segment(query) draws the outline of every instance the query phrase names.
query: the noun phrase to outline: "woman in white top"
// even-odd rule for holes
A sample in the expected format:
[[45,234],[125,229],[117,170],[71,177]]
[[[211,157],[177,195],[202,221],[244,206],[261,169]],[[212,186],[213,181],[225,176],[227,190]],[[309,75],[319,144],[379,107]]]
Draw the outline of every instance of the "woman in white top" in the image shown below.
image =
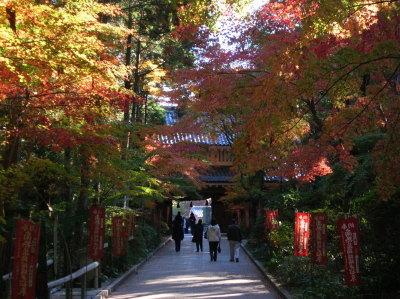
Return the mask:
[[217,259],[218,245],[220,241],[221,237],[220,226],[216,223],[215,219],[212,219],[211,223],[212,224],[208,226],[206,234],[209,242],[209,246],[210,252],[211,261],[216,261]]

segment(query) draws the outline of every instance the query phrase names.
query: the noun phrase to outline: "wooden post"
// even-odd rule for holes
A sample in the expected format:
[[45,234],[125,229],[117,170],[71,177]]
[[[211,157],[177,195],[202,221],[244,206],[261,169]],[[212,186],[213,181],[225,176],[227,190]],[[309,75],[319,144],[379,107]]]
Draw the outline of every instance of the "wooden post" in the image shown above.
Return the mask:
[[86,297],[87,282],[86,279],[86,272],[85,272],[81,279],[81,299],[85,299]]
[[6,294],[7,292],[7,298],[11,299],[11,295],[12,283],[12,279],[11,276],[8,280],[8,284],[7,282],[8,288]]
[[241,216],[240,209],[236,209],[236,213],[237,223],[239,226],[241,223]]
[[95,276],[94,281],[94,287],[95,289],[99,288],[99,269],[100,265],[99,267],[95,268],[94,273]]
[[54,251],[53,264],[55,277],[58,277],[58,236],[58,216],[59,215],[55,214],[53,232],[53,253]]
[[248,205],[245,209],[245,222],[246,228],[249,228],[250,226],[250,218],[249,207]]

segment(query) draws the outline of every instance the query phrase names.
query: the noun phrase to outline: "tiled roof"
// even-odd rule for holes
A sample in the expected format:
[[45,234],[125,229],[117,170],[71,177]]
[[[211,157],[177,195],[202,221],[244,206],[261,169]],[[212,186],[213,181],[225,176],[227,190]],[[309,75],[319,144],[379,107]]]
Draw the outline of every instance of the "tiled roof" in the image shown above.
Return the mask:
[[[222,146],[230,146],[231,144],[225,134],[219,134],[216,138],[212,138],[210,135],[206,134],[182,133],[176,133],[171,135],[159,135],[158,138],[163,144],[176,144],[182,142],[187,142],[195,144],[213,145]],[[206,183],[228,183],[233,181],[234,174],[229,167],[223,166],[212,166],[205,170],[200,174],[200,180]],[[166,114],[165,118],[167,126],[172,126],[177,122],[178,118],[175,107],[167,107],[166,110]],[[276,183],[280,182],[286,179],[276,176],[270,176],[264,175],[264,182]]]
[[[227,146],[231,145],[227,137],[223,134],[218,134],[216,138],[213,138],[208,134],[180,133],[176,133],[172,135],[159,135],[158,138],[162,143],[167,144],[175,144],[181,142],[187,142],[197,144]],[[175,107],[166,107],[166,113],[165,117],[166,125],[171,126],[177,123],[178,117]]]
[[200,175],[200,180],[207,183],[232,182],[231,181],[233,180],[234,174],[229,168],[230,167],[221,166],[223,167],[211,167],[203,171]]
[[264,175],[264,181],[270,183],[275,183],[286,182],[289,180],[285,178],[280,176],[270,176]]
[[217,138],[213,138],[206,134],[179,133],[176,133],[172,135],[159,135],[158,137],[159,141],[160,141],[165,144],[174,144],[182,142],[187,142],[197,144],[215,145],[224,146],[228,146],[231,144],[230,143],[224,134],[220,134]]

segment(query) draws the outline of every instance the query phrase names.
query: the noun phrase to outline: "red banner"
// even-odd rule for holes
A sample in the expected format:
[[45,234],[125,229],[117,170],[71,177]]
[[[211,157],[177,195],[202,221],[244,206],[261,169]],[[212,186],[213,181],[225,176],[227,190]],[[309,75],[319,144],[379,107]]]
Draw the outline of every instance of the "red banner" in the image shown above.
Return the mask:
[[360,251],[359,236],[358,221],[356,217],[345,218],[339,219],[337,224],[340,236],[345,272],[345,281],[347,285],[351,286],[355,286],[360,284],[360,280],[359,257]]
[[105,209],[102,207],[93,205],[89,210],[89,234],[88,251],[88,255],[91,259],[99,261],[103,258],[104,252],[104,243],[105,221]]
[[277,228],[278,226],[278,210],[266,210],[265,213],[265,225],[267,230],[270,231],[271,231]]
[[16,221],[16,231],[13,255],[14,256],[12,276],[12,299],[35,299],[36,283],[36,277],[39,248],[40,230],[40,226],[28,220],[21,219]]
[[135,215],[131,214],[127,216],[126,222],[126,226],[127,236],[128,238],[133,236],[134,230],[134,216]]
[[124,219],[120,216],[116,216],[112,218],[112,254],[115,256],[121,256],[125,255],[125,251],[126,231],[124,225]]
[[325,213],[312,213],[312,233],[311,237],[312,243],[312,259],[315,264],[323,265],[327,265],[327,251],[326,247],[327,241],[327,218]]
[[294,243],[294,255],[297,256],[308,256],[308,247],[310,232],[310,223],[311,217],[310,213],[298,212],[296,212],[295,219]]

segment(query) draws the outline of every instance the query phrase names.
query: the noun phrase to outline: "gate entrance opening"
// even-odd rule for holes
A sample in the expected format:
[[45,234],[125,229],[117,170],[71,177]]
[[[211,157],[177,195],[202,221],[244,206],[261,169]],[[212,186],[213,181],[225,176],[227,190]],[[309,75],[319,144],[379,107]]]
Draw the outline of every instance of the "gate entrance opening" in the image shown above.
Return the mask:
[[209,225],[211,221],[212,217],[211,198],[208,198],[206,204],[206,200],[182,201],[178,201],[172,200],[172,221],[179,211],[184,219],[184,223],[185,233],[190,233],[190,226],[188,221],[191,213],[193,213],[196,219],[196,224],[200,218],[204,225]]

